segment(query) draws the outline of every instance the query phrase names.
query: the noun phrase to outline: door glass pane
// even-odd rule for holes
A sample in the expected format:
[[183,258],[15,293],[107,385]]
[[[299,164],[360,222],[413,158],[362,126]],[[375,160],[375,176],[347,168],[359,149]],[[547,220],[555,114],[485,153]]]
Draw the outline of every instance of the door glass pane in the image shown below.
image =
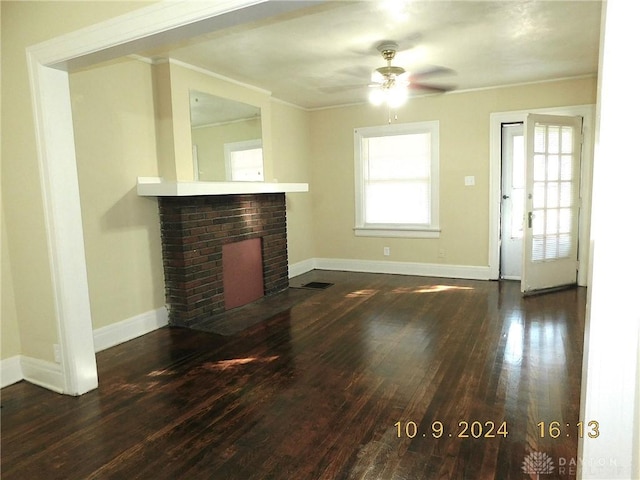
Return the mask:
[[545,202],[545,182],[535,182],[533,188],[533,208],[535,209],[544,208]]
[[561,140],[562,144],[562,154],[569,154],[573,153],[573,127],[563,126],[562,129],[562,136]]
[[558,243],[558,258],[565,258],[569,256],[571,252],[571,248],[572,244],[571,239],[571,234],[567,233],[559,235]]
[[554,234],[558,233],[558,211],[554,209],[550,209],[546,211],[546,233],[550,235],[554,235]]
[[534,155],[534,164],[533,173],[534,181],[544,181],[546,177],[546,159],[545,155]]
[[561,171],[560,178],[563,180],[572,180],[572,155],[563,155],[561,158]]
[[545,237],[545,251],[544,258],[548,260],[548,259],[552,259],[557,258],[558,254],[558,250],[557,237],[554,235],[549,235]]
[[534,132],[534,150],[537,154],[537,152],[546,152],[546,140],[545,136],[546,132],[546,128],[544,126],[536,125]]
[[546,208],[556,208],[559,206],[558,203],[559,198],[558,197],[558,190],[559,190],[557,182],[548,182],[547,185],[547,195]]
[[532,261],[537,262],[535,261],[540,261],[544,259],[544,237],[533,237],[532,242]]
[[555,126],[547,126],[548,138],[548,153],[559,153],[560,149],[560,131],[559,127]]
[[572,212],[570,208],[563,208],[559,210],[559,231],[562,233],[570,233],[572,224]]
[[540,210],[533,213],[532,226],[533,235],[544,235],[545,231],[544,229],[545,223],[545,215],[544,210]]
[[560,182],[560,194],[559,207],[570,207],[572,204],[572,182]]
[[558,155],[549,155],[547,161],[547,180],[553,181],[557,180],[559,176],[559,159]]

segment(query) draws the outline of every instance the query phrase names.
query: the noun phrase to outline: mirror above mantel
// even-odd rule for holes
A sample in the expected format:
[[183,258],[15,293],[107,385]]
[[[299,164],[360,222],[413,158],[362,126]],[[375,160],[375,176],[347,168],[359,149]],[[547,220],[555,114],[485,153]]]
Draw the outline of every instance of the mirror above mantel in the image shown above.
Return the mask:
[[222,182],[264,182],[264,165],[262,143],[261,109],[256,106],[195,90],[189,90],[192,147],[195,181]]

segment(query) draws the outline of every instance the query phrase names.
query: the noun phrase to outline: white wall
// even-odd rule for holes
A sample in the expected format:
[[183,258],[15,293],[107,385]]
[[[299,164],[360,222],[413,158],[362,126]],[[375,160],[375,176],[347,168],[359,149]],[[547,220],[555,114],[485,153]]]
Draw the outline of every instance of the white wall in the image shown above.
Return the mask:
[[640,479],[640,311],[637,300],[637,276],[640,265],[640,249],[638,245],[638,180],[640,176],[637,135],[637,111],[640,106],[640,91],[637,84],[637,49],[640,44],[640,30],[636,22],[640,16],[640,3],[609,1],[607,7],[601,58],[599,93],[599,120],[595,153],[592,215],[592,278],[588,302],[582,388],[581,421],[599,421],[600,433],[598,438],[585,438],[580,441],[579,452],[582,462],[578,477],[584,479]]

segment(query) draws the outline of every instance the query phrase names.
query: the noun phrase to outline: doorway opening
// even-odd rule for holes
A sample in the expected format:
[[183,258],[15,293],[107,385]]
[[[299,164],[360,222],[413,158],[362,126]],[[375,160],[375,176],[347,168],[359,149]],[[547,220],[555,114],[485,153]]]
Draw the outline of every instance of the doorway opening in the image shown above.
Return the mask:
[[502,181],[501,190],[500,225],[500,255],[499,278],[503,280],[521,280],[522,258],[522,249],[525,201],[525,150],[523,122],[501,123],[501,175]]
[[[505,256],[502,251],[503,241],[507,233],[502,230],[506,222],[502,218],[505,200],[501,196],[510,194],[503,190],[503,126],[513,136],[518,137],[517,124],[521,124],[524,131],[525,160],[527,156],[527,136],[526,121],[532,115],[563,116],[582,117],[582,131],[578,133],[582,139],[582,161],[574,170],[579,191],[579,203],[578,242],[580,246],[578,253],[578,267],[577,283],[581,286],[588,286],[589,247],[591,204],[590,196],[591,192],[595,121],[595,105],[578,105],[574,106],[557,107],[492,113],[490,117],[490,206],[489,270],[490,278],[496,280],[509,279],[511,274],[507,272],[504,263]],[[524,229],[528,227],[528,212],[536,213],[528,194],[525,181],[525,212],[522,220]],[[520,260],[524,261],[525,240],[527,237],[526,232],[521,242],[523,250]],[[520,271],[520,281],[522,282],[526,272]],[[525,173],[525,180],[529,177],[533,178],[533,171],[529,174]],[[512,279],[518,281],[517,272]]]

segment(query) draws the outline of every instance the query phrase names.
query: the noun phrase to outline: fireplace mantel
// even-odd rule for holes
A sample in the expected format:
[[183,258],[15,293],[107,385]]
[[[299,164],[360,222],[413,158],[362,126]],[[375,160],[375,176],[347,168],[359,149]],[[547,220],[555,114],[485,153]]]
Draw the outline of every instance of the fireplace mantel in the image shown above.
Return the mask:
[[216,182],[194,181],[189,182],[183,181],[165,181],[160,177],[138,177],[137,182],[137,194],[140,196],[173,197],[212,195],[260,194],[263,193],[281,193],[308,192],[309,187],[307,183],[283,183],[261,182]]

